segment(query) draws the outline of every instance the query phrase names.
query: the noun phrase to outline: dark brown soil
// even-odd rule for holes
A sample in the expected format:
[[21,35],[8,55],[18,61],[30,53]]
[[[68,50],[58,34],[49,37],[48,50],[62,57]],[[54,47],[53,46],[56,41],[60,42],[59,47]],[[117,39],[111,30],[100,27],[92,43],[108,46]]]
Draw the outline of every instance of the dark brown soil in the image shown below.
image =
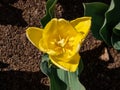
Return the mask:
[[[40,19],[44,16],[45,12],[45,8],[46,0],[0,0],[0,90],[49,90],[48,82],[49,82],[45,75],[41,72],[39,68],[39,64],[41,59],[41,52],[32,45],[27,39],[25,35],[25,29],[30,26],[34,26],[41,27],[40,23]],[[91,33],[90,32],[82,47],[80,51],[80,54],[83,60],[84,64],[84,69],[79,78],[80,78],[81,83],[85,86],[87,90],[120,90],[120,55],[117,51],[110,47],[108,47],[101,41],[97,40],[93,37]],[[75,19],[75,18],[83,16],[83,9],[82,2],[86,2],[99,1],[97,0],[58,0],[58,2],[56,6],[56,17],[60,18],[62,17],[69,20]],[[111,0],[98,0],[109,4]]]

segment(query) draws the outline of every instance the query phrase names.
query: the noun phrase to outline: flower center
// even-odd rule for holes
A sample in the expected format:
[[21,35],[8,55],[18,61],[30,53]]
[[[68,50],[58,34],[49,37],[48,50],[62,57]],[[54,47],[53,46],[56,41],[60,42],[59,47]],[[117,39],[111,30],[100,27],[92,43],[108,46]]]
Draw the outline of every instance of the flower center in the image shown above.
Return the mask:
[[57,45],[63,48],[64,48],[66,44],[68,41],[68,37],[66,38],[62,38],[59,34],[59,40],[57,41]]
[[57,47],[53,49],[56,49],[54,50],[62,53],[67,51],[65,50],[69,50],[70,51],[70,53],[73,47],[73,43],[74,39],[73,37],[69,38],[69,36],[65,37],[63,37],[59,35],[58,38],[54,39],[55,40],[51,42],[51,44],[56,46]]
[[57,42],[57,43],[60,47],[64,47],[66,43],[65,44],[65,39],[62,39]]

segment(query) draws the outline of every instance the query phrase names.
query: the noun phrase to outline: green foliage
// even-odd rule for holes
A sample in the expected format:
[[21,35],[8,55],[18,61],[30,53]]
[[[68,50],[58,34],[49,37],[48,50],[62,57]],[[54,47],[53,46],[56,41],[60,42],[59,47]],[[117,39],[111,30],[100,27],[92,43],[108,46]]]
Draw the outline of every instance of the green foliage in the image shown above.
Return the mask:
[[48,0],[46,4],[46,15],[42,18],[40,22],[41,22],[42,26],[45,27],[45,26],[54,16],[54,8],[57,2],[57,0]]
[[114,27],[113,31],[116,35],[120,36],[120,22]]
[[81,59],[80,62],[78,70],[75,72],[71,72],[65,71],[61,69],[57,68],[54,66],[53,65],[51,66],[49,62],[50,61],[48,55],[46,54],[45,53],[42,57],[42,61],[40,65],[42,72],[49,77],[51,83],[50,84],[50,90],[85,90],[84,86],[79,82],[78,76],[79,76],[83,69],[83,64]]
[[107,5],[103,3],[98,2],[94,2],[92,3],[86,3],[82,4],[84,5],[84,15],[87,16],[91,16],[92,18],[92,24],[91,29],[94,36],[98,39],[102,40],[101,35],[100,37],[99,31],[103,24],[105,16],[104,15],[104,14],[108,8],[108,5]]
[[113,33],[111,39],[112,44],[115,49],[120,50],[120,36],[117,36],[117,35]]
[[53,67],[49,64],[49,58],[47,54],[44,54],[42,57],[42,61],[40,65],[41,70],[44,74],[48,76],[50,80],[50,89],[53,90],[60,90],[64,89],[65,90],[66,87],[63,81],[59,79],[59,78],[57,74],[57,69]]
[[[83,64],[81,59],[78,67],[78,68],[76,72],[69,72],[62,69],[58,68],[52,64],[50,60],[49,61],[49,56],[47,54],[43,54],[41,64],[40,62],[40,67],[42,72],[49,77],[50,83],[50,90],[85,90],[84,86],[80,83],[78,76],[80,76],[80,72],[81,73],[83,69]],[[57,0],[48,0],[46,6],[46,15],[42,18],[40,22],[41,22],[42,26],[45,27],[48,22],[53,18],[54,18],[54,7],[57,2]]]
[[93,35],[98,39],[103,40],[105,42],[106,42],[107,45],[112,46],[116,49],[119,50],[120,50],[120,0],[111,0],[111,4],[109,6],[103,3],[98,2],[92,3],[88,3],[84,4],[85,12],[85,16],[92,16],[93,21],[91,30],[92,30]]

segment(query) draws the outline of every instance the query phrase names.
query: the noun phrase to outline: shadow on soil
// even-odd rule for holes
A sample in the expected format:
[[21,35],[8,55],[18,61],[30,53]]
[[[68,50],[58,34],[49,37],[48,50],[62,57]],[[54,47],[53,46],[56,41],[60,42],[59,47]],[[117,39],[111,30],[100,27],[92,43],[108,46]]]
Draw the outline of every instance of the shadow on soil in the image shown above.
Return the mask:
[[0,90],[49,90],[49,87],[42,84],[41,82],[41,78],[42,78],[46,77],[40,72],[34,72],[18,71],[11,71],[13,70],[9,71],[2,71],[2,69],[4,69],[8,67],[10,65],[2,62],[0,62]]
[[41,83],[40,81],[42,80],[40,79],[44,77],[41,77],[41,72],[29,72],[15,71],[3,71],[5,72],[0,72],[0,90],[49,90],[49,87],[46,86],[42,84]]
[[[113,62],[114,61],[112,57],[110,57],[110,61],[106,62],[101,60],[98,58],[101,54],[104,45],[101,45],[101,46],[90,51],[86,51],[81,53],[81,56],[83,60],[84,65],[84,69],[82,73],[81,72],[80,80],[82,84],[86,87],[86,90],[120,90],[120,68],[114,69],[108,69],[107,66],[108,64]],[[2,62],[0,62],[0,90],[48,90],[48,87],[40,83],[42,77],[43,79],[44,75],[40,73],[42,72],[35,72],[17,71],[2,71],[2,69],[6,68],[10,65]],[[10,5],[11,4],[16,2],[6,3],[7,2],[11,0],[7,0],[6,2],[1,2],[1,1],[5,1],[4,0],[0,0],[0,19],[0,24],[4,24],[5,25],[9,24],[13,25],[22,26],[26,25],[26,23],[22,17],[22,10],[16,8]],[[63,17],[69,20],[79,17],[83,15],[83,8],[82,3],[85,2],[92,2],[93,0],[72,0],[59,0],[58,2],[62,5],[64,10],[63,15]],[[110,0],[103,0],[105,1],[109,1]],[[95,1],[97,0],[94,0]]]
[[86,51],[81,53],[81,55],[84,65],[84,69],[82,73],[81,72],[80,80],[82,84],[86,87],[86,90],[120,90],[120,68],[111,69],[107,68],[108,64],[112,63],[114,62],[114,58],[113,60],[112,56],[110,56],[110,60],[106,62],[107,61],[103,61],[98,58],[101,55],[103,48],[106,46],[103,44],[98,47],[90,51]]
[[13,25],[20,26],[24,27],[28,25],[27,24],[25,20],[23,19],[22,14],[23,11],[20,9],[16,8],[11,5],[12,4],[18,1],[19,0],[0,0],[0,24],[3,25],[9,25],[7,24]]
[[5,68],[7,68],[9,65],[10,64],[4,63],[0,61],[0,69]]
[[[87,51],[80,53],[83,60],[84,65],[84,69],[82,73],[81,72],[80,80],[82,84],[86,87],[86,90],[120,90],[120,68],[112,69],[107,68],[107,66],[108,64],[113,62],[114,60],[110,55],[110,60],[106,62],[101,60],[98,58],[101,54],[102,51],[105,46],[104,44],[103,44],[98,47],[90,51]],[[43,77],[46,77],[40,72],[35,72],[17,71],[2,71],[2,69],[7,68],[9,65],[5,63],[0,62],[0,90],[49,90],[49,87],[44,85],[40,82]]]

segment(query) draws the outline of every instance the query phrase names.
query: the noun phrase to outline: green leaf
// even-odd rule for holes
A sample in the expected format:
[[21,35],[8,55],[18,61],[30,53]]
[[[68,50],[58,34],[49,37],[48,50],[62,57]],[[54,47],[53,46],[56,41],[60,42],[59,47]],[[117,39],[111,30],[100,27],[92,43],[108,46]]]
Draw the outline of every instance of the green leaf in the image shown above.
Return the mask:
[[54,16],[54,9],[55,5],[57,2],[57,0],[48,0],[46,4],[46,15],[42,18],[40,22],[41,22],[42,26],[45,27],[45,26]]
[[111,0],[111,4],[110,4],[109,8],[105,14],[105,18],[103,26],[101,27],[100,34],[101,36],[108,45],[111,45],[111,38],[113,31],[112,31],[115,26],[120,22],[120,0]]
[[120,50],[120,36],[117,35],[113,33],[111,39],[112,44],[113,46],[116,50]]
[[113,31],[116,35],[120,36],[120,22],[114,27]]
[[101,35],[100,37],[99,31],[104,22],[105,15],[104,17],[104,15],[108,8],[108,5],[105,4],[100,2],[95,2],[91,3],[86,3],[82,4],[84,5],[84,15],[87,16],[91,16],[92,18],[92,23],[91,27],[92,33],[94,36],[95,37],[98,39],[102,40]]
[[81,59],[80,61],[82,62],[80,62],[78,70],[75,72],[70,72],[62,70],[63,69],[56,68],[53,66],[49,67],[49,59],[48,54],[47,56],[46,54],[42,56],[42,61],[40,65],[41,69],[42,72],[49,77],[50,81],[50,90],[85,90],[84,86],[79,82],[78,75],[80,75],[80,74],[83,69],[83,64]]
[[[61,69],[59,69],[57,70],[58,76],[67,86],[68,87],[64,90],[85,90],[85,88],[80,82],[78,78],[78,75],[74,72],[75,73],[71,72],[68,72]],[[62,90],[63,90],[63,89],[62,88]]]
[[49,59],[48,54],[47,56],[46,54],[42,56],[42,62],[40,63],[40,67],[42,72],[49,77],[50,81],[50,90],[66,90],[66,86],[67,87],[65,83],[61,80],[59,78],[57,74],[57,69],[51,66],[50,68],[49,65]]

